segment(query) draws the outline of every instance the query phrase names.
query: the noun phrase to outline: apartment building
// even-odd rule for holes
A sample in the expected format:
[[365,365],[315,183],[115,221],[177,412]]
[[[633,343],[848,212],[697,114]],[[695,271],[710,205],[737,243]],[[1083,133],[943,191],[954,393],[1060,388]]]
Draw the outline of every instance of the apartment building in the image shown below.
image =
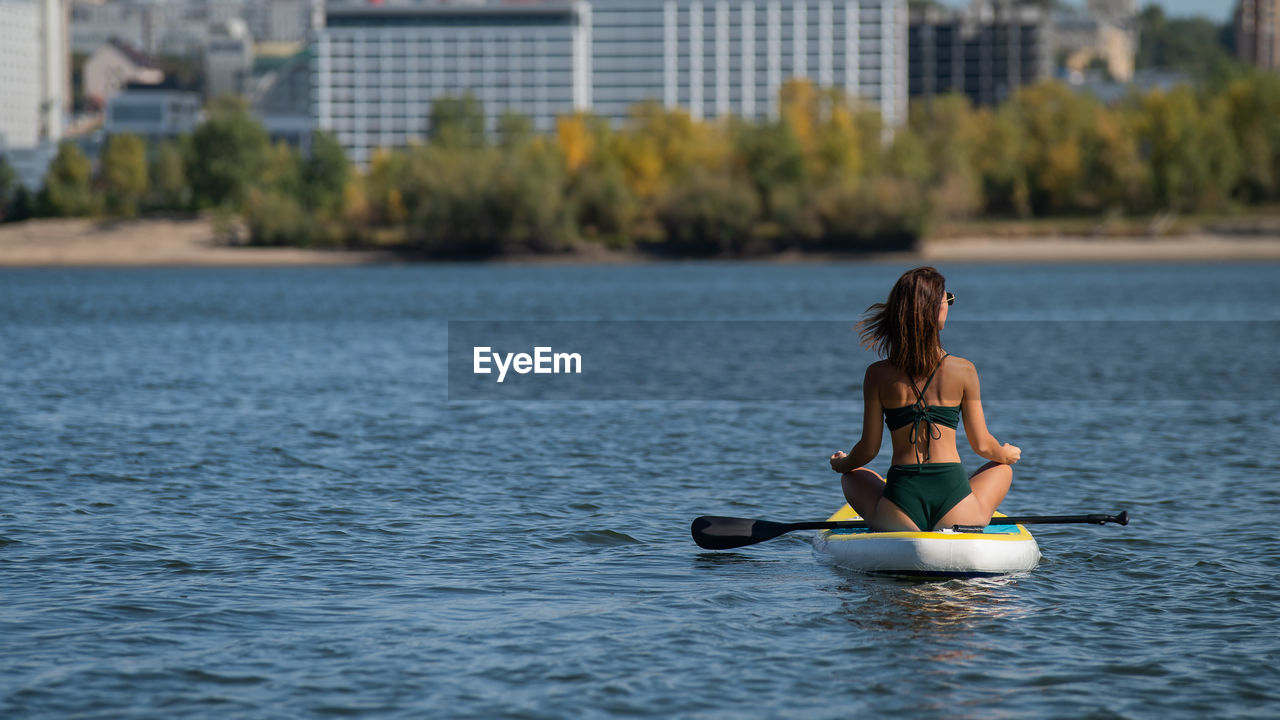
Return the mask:
[[1005,0],[976,4],[966,11],[936,7],[912,8],[908,29],[909,89],[911,97],[927,98],[946,93],[961,93],[977,105],[997,105],[1011,95],[1019,86],[1047,79],[1052,73],[1053,26],[1050,15],[1039,7],[1023,5]]
[[395,147],[426,136],[430,106],[436,97],[471,92],[483,104],[490,127],[508,109],[531,117],[537,130],[552,130],[556,116],[582,109],[621,123],[634,104],[648,100],[686,109],[696,118],[775,116],[778,91],[789,77],[806,77],[820,85],[838,87],[875,105],[892,127],[905,122],[907,95],[906,9],[904,0],[588,0],[552,2],[526,4],[410,5],[331,5],[322,28],[314,34],[312,66],[312,118],[316,128],[333,131],[355,161],[364,164],[378,147]]
[[1273,70],[1280,69],[1280,0],[1240,0],[1235,11],[1234,24],[1237,57],[1240,61],[1262,69]]

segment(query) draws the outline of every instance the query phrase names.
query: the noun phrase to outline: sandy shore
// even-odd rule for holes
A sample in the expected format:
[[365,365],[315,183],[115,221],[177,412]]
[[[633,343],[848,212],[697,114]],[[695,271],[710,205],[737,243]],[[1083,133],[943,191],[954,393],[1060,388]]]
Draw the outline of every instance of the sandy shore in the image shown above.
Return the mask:
[[1161,238],[1092,238],[1066,237],[997,239],[968,237],[927,240],[918,255],[919,259],[933,262],[1084,262],[1235,261],[1248,260],[1271,261],[1280,260],[1280,236],[1246,236],[1190,234]]
[[[335,251],[276,248],[230,247],[217,242],[209,220],[152,219],[108,223],[81,219],[40,220],[0,225],[0,266],[17,267],[62,266],[226,266],[331,265],[397,262],[395,254],[365,251]],[[1085,262],[1280,260],[1280,235],[1242,236],[1195,234],[1156,239],[1055,237],[1049,238],[987,238],[965,237],[927,240],[917,253],[866,257],[870,260],[916,260],[930,262]],[[631,252],[614,252],[593,248],[572,255],[505,258],[510,261],[599,263],[644,262],[652,259]],[[826,257],[789,253],[768,259],[782,262],[849,261],[853,256]]]
[[107,223],[82,219],[42,219],[0,226],[0,266],[20,267],[59,266],[241,266],[354,264],[389,261],[391,256],[379,253],[278,248],[234,247],[217,242],[211,223],[202,219],[145,219]]

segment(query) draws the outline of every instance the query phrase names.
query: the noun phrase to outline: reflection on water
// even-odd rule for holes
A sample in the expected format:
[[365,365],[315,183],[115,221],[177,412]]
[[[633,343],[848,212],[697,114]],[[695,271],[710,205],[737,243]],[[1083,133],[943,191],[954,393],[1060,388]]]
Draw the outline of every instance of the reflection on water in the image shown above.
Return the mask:
[[1010,620],[1026,615],[1031,609],[1019,605],[1013,590],[1018,580],[1017,575],[989,578],[934,580],[864,576],[838,568],[832,569],[846,578],[832,590],[840,597],[840,611],[851,624],[863,629],[917,634],[924,633],[934,638],[942,638],[971,629],[979,622]]

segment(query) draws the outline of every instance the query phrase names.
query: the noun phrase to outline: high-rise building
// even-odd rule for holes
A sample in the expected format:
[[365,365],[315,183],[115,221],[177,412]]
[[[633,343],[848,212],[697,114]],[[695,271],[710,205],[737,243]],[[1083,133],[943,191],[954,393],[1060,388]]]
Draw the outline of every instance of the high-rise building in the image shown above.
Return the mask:
[[1235,13],[1234,24],[1237,58],[1243,62],[1259,68],[1272,70],[1280,69],[1280,0],[1239,0]]
[[68,10],[64,0],[0,0],[0,99],[0,150],[15,167],[23,182],[33,188],[37,187],[52,150],[63,135],[65,118],[70,97],[70,80]]
[[620,123],[633,105],[648,100],[686,109],[698,119],[732,115],[755,118],[775,115],[780,87],[790,77],[806,77],[820,85],[838,87],[875,105],[890,126],[903,123],[906,113],[906,12],[904,0],[556,0],[530,4],[428,5],[330,5],[324,26],[314,37],[312,114],[316,128],[333,131],[357,163],[365,163],[375,148],[399,146],[426,135],[431,104],[437,97],[471,92],[483,105],[491,129],[505,110],[531,115],[536,129],[551,130],[556,116],[583,109]]
[[1138,11],[1138,0],[1086,0],[1085,9],[1087,14],[1096,18],[1115,24],[1125,24],[1132,20]]
[[38,3],[27,0],[0,0],[0,93],[5,99],[0,105],[0,147],[28,147],[37,144],[40,138],[40,109],[42,89],[42,75],[39,49],[40,45],[40,9]]
[[599,115],[624,119],[629,107],[644,100],[659,99],[668,107],[686,107],[694,117],[707,118],[734,114],[752,119],[775,115],[780,87],[787,78],[807,78],[822,87],[837,87],[876,106],[890,126],[900,125],[906,115],[906,3],[896,0],[592,0],[590,25],[592,108]]
[[968,10],[955,10],[934,6],[915,7],[911,11],[908,30],[909,88],[910,96],[927,98],[948,93],[961,93],[978,105],[995,105],[1006,99],[1020,86],[1046,79],[1052,75],[1052,22],[1048,13],[1038,7],[999,0],[975,4]]

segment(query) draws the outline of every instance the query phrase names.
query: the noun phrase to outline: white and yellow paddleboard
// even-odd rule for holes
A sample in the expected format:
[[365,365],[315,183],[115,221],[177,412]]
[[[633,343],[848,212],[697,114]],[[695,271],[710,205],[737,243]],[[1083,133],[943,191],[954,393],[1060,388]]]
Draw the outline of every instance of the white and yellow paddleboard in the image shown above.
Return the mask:
[[[813,547],[817,555],[841,567],[868,573],[933,577],[961,577],[992,576],[1030,570],[1038,564],[1040,554],[1037,543],[1023,525],[994,525],[989,525],[981,532],[873,532],[863,529],[819,530],[813,539]],[[862,520],[847,504],[829,518],[829,521]]]

